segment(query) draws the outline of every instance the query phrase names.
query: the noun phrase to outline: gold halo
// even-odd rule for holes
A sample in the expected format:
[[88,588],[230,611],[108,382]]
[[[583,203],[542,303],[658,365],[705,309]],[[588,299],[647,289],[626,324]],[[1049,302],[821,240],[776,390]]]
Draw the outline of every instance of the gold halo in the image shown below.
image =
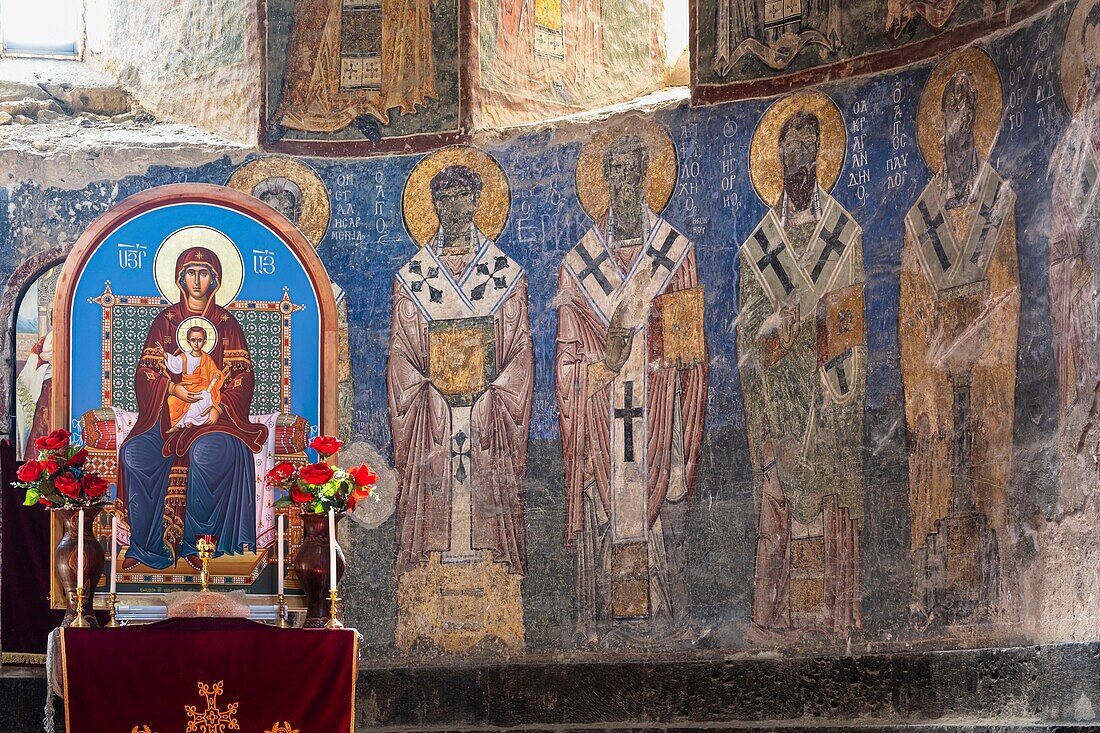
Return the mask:
[[163,297],[171,303],[177,303],[180,299],[179,285],[176,281],[175,264],[180,254],[192,247],[204,247],[215,253],[221,262],[222,270],[221,282],[215,294],[215,302],[224,307],[235,299],[243,283],[243,262],[239,250],[227,236],[217,230],[203,226],[189,226],[174,232],[159,246],[154,259],[154,276],[158,289]]
[[297,227],[316,248],[319,244],[330,224],[331,208],[328,190],[321,178],[311,167],[292,159],[278,156],[272,156],[254,159],[237,168],[227,182],[227,186],[251,195],[258,185],[269,178],[282,177],[294,182],[302,191],[301,211]]
[[606,215],[610,204],[610,193],[605,173],[604,156],[611,143],[620,138],[629,135],[639,138],[646,144],[649,153],[645,189],[647,206],[656,213],[663,211],[671,197],[677,178],[677,163],[675,147],[668,131],[664,126],[651,120],[631,117],[597,132],[582,146],[577,163],[575,178],[577,194],[582,207],[592,220],[599,221]]
[[196,316],[184,319],[177,329],[176,336],[176,343],[183,352],[188,352],[190,348],[190,344],[186,341],[186,334],[193,327],[197,326],[203,328],[207,335],[207,341],[203,348],[204,353],[211,353],[217,344],[218,334],[215,326],[208,319]]
[[917,117],[917,143],[930,170],[938,174],[943,167],[944,120],[942,109],[942,95],[947,82],[956,71],[967,70],[973,75],[978,93],[974,124],[975,149],[983,158],[988,156],[992,150],[1000,128],[1003,103],[1001,80],[993,59],[983,50],[973,46],[955,51],[938,63],[931,73],[920,98]]
[[1075,114],[1079,109],[1082,91],[1085,85],[1084,50],[1081,38],[1081,31],[1086,17],[1099,0],[1079,0],[1068,23],[1064,40],[1060,66],[1060,75],[1064,99],[1071,114]]
[[495,159],[475,148],[462,144],[441,149],[423,158],[411,171],[406,181],[402,197],[403,217],[407,231],[417,244],[424,245],[435,236],[439,228],[439,220],[433,204],[430,188],[431,181],[441,170],[454,165],[465,166],[479,175],[482,182],[482,190],[476,205],[474,220],[480,231],[487,237],[494,240],[500,235],[508,218],[510,207],[510,189],[505,173]]
[[781,98],[768,108],[757,123],[750,145],[749,158],[750,180],[759,197],[770,206],[775,206],[780,200],[783,188],[783,178],[779,155],[779,134],[787,120],[798,112],[809,112],[816,116],[820,124],[820,141],[818,149],[817,166],[818,184],[827,191],[831,191],[839,177],[844,162],[847,143],[845,125],[840,110],[830,97],[815,91],[804,91]]

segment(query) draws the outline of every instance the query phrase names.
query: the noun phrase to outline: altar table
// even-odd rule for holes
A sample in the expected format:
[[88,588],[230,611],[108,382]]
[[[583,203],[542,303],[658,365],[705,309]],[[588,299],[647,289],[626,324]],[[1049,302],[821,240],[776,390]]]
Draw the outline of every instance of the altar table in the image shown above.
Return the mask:
[[354,703],[358,633],[351,629],[278,629],[242,619],[211,619],[177,618],[145,626],[114,628],[66,628],[61,633],[67,733],[221,733],[238,730],[244,733],[336,733],[354,730]]

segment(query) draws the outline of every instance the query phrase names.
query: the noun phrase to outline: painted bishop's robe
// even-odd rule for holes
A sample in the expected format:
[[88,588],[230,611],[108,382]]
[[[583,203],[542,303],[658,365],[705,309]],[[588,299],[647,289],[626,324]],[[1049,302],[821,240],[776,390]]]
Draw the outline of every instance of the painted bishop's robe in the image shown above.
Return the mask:
[[906,216],[902,254],[899,333],[909,450],[909,490],[910,536],[915,572],[913,611],[925,620],[960,622],[988,612],[998,604],[1000,581],[999,539],[1004,537],[1007,509],[1006,491],[1011,470],[1018,321],[1020,305],[1013,190],[986,161],[980,168],[965,204],[948,210],[944,203],[942,174],[935,175]]
[[864,307],[864,273],[860,227],[845,209],[819,186],[812,202],[814,221],[788,227],[785,198],[767,214],[742,246],[739,292],[740,312],[737,329],[742,388],[745,397],[758,519],[755,567],[753,620],[759,627],[772,630],[813,628],[836,634],[861,625],[860,542],[862,515],[862,454],[867,352]]
[[1098,476],[1094,455],[1100,440],[1100,427],[1094,417],[1100,396],[1100,322],[1096,305],[1100,299],[1100,167],[1100,99],[1094,94],[1071,123],[1053,157],[1051,166],[1054,182],[1052,196],[1052,226],[1048,275],[1054,353],[1059,393],[1059,469],[1060,501],[1067,509],[1079,505],[1083,499],[1096,490]]
[[[698,281],[694,244],[648,210],[648,227],[642,239],[611,243],[606,224],[592,228],[566,256],[559,272],[555,378],[564,456],[567,500],[566,544],[574,549],[576,558],[575,604],[577,640],[595,642],[608,630],[629,640],[663,631],[679,632],[688,607],[686,515],[695,484],[702,436],[707,382],[707,357],[703,329],[703,290]],[[630,356],[617,374],[604,365],[609,328],[617,310],[623,326],[632,329]]]
[[459,255],[441,254],[438,240],[430,241],[402,266],[395,278],[387,381],[395,465],[399,482],[396,510],[398,599],[396,644],[405,650],[423,638],[450,652],[463,651],[489,638],[516,649],[525,643],[520,583],[526,571],[524,503],[524,483],[534,370],[525,276],[521,267],[472,226],[470,253]]

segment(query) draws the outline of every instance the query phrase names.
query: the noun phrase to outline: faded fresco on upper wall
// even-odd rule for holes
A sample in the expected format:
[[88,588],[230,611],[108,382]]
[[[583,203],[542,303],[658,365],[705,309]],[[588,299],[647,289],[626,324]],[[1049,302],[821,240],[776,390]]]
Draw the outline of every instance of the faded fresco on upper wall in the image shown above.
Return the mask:
[[[983,36],[1051,4],[1046,0],[1029,0],[1016,4],[995,0],[861,0],[855,3],[833,0],[694,0],[692,5],[693,69],[693,92],[695,100],[709,102],[749,97],[859,72],[878,71],[920,60]],[[940,36],[952,37],[942,44]]]
[[265,110],[261,142],[264,148],[289,152],[341,155],[412,151],[463,136],[464,88],[459,48],[465,46],[458,2],[454,0],[272,0],[266,3]]
[[227,181],[268,199],[319,236],[317,250],[346,299],[353,392],[345,451],[372,457],[390,498],[351,524],[347,537],[346,620],[364,634],[366,656],[418,661],[449,653],[471,658],[582,654],[610,649],[626,655],[716,653],[747,649],[849,652],[896,647],[1002,644],[1066,638],[1094,618],[1099,505],[1095,416],[1098,382],[1096,213],[1100,118],[1096,49],[1100,39],[1100,0],[1085,0],[983,41],[901,70],[823,85],[782,96],[694,109],[682,105],[593,123],[556,126],[479,147],[454,145],[425,154],[362,160],[268,158],[164,171],[69,193],[21,182],[9,190],[10,232],[27,233],[0,251],[27,253],[26,237],[43,231],[41,247],[87,225],[98,211],[73,206],[173,180]]
[[476,75],[475,127],[500,127],[582,111],[630,99],[661,87],[664,73],[663,53],[662,0],[477,0],[471,4],[474,27],[472,45],[478,55],[470,64]]

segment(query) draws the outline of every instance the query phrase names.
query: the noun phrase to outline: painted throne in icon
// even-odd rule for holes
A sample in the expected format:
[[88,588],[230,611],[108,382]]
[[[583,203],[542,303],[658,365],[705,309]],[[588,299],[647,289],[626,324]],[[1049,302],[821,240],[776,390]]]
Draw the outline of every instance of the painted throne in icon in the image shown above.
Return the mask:
[[[250,421],[267,426],[273,437],[255,457],[257,483],[256,546],[241,555],[220,557],[213,560],[211,582],[221,585],[251,585],[267,565],[267,550],[275,541],[273,499],[262,478],[276,463],[287,462],[300,466],[310,462],[305,452],[310,432],[309,421],[290,412],[291,358],[291,316],[304,307],[294,303],[286,289],[279,301],[234,301],[227,308],[242,325],[253,363],[256,384],[249,413]],[[102,407],[82,413],[77,428],[89,452],[88,467],[116,485],[119,472],[118,449],[136,424],[138,416],[133,375],[142,356],[143,340],[157,314],[169,303],[161,297],[116,295],[107,281],[102,294],[91,301],[102,307]],[[164,513],[168,532],[183,533],[182,511],[187,489],[187,468],[171,469]],[[119,573],[119,583],[141,582],[153,574],[159,583],[193,583],[194,570],[180,561],[171,570],[157,570],[141,565]],[[130,530],[124,498],[117,500],[114,507],[120,517],[119,545],[128,546]],[[300,521],[294,513],[289,516],[292,554],[301,542]]]

